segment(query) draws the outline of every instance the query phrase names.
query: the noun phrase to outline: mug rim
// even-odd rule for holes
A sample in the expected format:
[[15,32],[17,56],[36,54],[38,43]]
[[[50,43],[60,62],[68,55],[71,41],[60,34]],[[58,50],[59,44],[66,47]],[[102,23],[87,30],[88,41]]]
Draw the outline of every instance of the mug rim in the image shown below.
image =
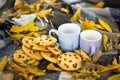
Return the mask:
[[[92,42],[101,40],[102,38],[102,34],[99,32],[95,30],[85,30],[81,32],[80,37],[82,39],[86,41]],[[98,38],[94,40],[89,40],[84,38],[83,35],[85,33],[89,31],[90,33],[90,31],[94,32],[100,36]]]
[[[81,29],[82,28],[78,25],[74,23],[63,23],[65,24],[61,24],[58,28],[58,32],[59,32],[65,35],[72,35],[78,33],[80,33]],[[78,30],[73,33],[68,34],[61,31],[61,28],[64,27],[66,26],[64,25],[74,25],[77,29],[75,30]]]

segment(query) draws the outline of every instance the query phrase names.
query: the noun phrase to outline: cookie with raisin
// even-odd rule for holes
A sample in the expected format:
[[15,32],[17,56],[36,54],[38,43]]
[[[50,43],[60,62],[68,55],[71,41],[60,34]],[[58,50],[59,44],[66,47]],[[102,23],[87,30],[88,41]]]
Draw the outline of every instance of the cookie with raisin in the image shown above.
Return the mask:
[[62,49],[61,51],[60,47],[55,44],[53,45],[51,45],[47,46],[48,50],[52,52],[54,55],[59,56],[61,53],[62,55]]
[[37,65],[39,64],[39,61],[31,58],[25,54],[25,53],[22,49],[18,49],[20,50],[17,50],[14,52],[13,57],[14,61],[18,62],[16,63],[24,64]]
[[31,49],[34,47],[34,42],[35,38],[33,37],[26,37],[22,39],[22,44]]
[[42,57],[50,62],[55,63],[57,62],[57,58],[53,53],[49,51],[44,51],[46,52],[41,52]]
[[30,49],[26,47],[23,45],[22,48],[26,55],[27,55],[31,58],[33,59],[40,60],[42,59],[41,52],[40,50],[36,50]]
[[39,45],[46,46],[51,45],[55,43],[56,43],[57,39],[51,36],[47,35],[41,35],[38,37],[36,37],[35,42],[38,46]]
[[46,47],[35,44],[35,37],[26,37],[22,39],[22,41],[23,45],[31,49],[38,50],[44,50],[42,51],[46,50]]
[[78,54],[71,52],[68,52],[64,53],[58,57],[57,62],[58,66],[62,68],[64,70],[69,71],[73,71],[78,70],[81,66],[82,59]]

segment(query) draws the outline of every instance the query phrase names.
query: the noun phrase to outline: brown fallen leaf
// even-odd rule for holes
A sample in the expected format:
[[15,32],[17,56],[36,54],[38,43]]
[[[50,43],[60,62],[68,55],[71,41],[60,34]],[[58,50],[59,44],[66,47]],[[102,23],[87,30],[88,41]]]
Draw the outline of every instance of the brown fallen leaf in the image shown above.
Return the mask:
[[103,52],[100,50],[95,54],[93,55],[92,60],[95,64],[96,63],[100,57],[101,57]]
[[107,42],[107,47],[108,51],[111,50],[113,50],[113,43],[111,39],[110,39],[108,44]]

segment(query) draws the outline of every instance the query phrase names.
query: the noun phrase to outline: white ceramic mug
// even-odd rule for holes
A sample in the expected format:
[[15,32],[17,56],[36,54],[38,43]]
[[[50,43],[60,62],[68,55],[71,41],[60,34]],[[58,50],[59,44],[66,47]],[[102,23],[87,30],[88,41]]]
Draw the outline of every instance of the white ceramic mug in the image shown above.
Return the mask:
[[81,29],[79,25],[74,23],[67,23],[60,25],[58,28],[58,30],[52,29],[49,31],[49,35],[52,35],[52,32],[57,34],[58,38],[59,45],[62,49],[64,51],[73,51],[71,50],[79,48],[79,37]]
[[100,32],[93,30],[84,30],[86,31],[82,31],[80,35],[80,48],[86,52],[87,54],[92,55],[96,53],[97,53],[100,48],[102,40],[102,36]]

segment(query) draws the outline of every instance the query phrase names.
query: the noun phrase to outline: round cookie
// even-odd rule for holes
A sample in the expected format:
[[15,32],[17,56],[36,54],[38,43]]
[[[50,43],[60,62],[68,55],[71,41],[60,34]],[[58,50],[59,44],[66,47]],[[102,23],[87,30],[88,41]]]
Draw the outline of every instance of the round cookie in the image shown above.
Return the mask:
[[34,45],[34,37],[26,37],[22,39],[22,41],[23,45],[24,45],[29,48],[32,49]]
[[35,44],[34,45],[32,49],[37,50],[43,51],[47,51],[49,50],[45,47],[47,46],[43,46]]
[[33,59],[39,60],[43,59],[42,58],[41,54],[39,50],[35,50],[31,49],[28,48],[23,45],[22,48],[26,55],[27,55]]
[[23,50],[21,49],[17,50],[16,50],[13,55],[14,60],[19,63],[22,64],[27,64],[34,65],[38,65],[39,63],[39,61],[32,59],[28,56],[27,56]]
[[42,51],[46,50],[46,47],[42,46],[40,46],[36,45],[34,41],[35,41],[35,38],[33,37],[26,37],[22,39],[22,41],[23,45],[24,45],[29,48],[31,49],[38,50],[44,50]]
[[54,55],[59,56],[61,53],[62,55],[62,50],[56,45],[55,44],[53,45],[47,46],[48,50],[52,52]]
[[38,46],[39,45],[46,46],[54,44],[57,40],[57,39],[51,36],[47,35],[41,35],[38,37],[36,37],[35,42]]
[[58,57],[57,63],[59,67],[60,67],[64,70],[69,71],[73,71],[78,70],[81,66],[82,59],[78,54],[71,52],[68,52],[64,53]]
[[53,63],[56,63],[57,61],[56,55],[55,57],[50,51],[48,52],[41,52],[42,57],[49,61]]

